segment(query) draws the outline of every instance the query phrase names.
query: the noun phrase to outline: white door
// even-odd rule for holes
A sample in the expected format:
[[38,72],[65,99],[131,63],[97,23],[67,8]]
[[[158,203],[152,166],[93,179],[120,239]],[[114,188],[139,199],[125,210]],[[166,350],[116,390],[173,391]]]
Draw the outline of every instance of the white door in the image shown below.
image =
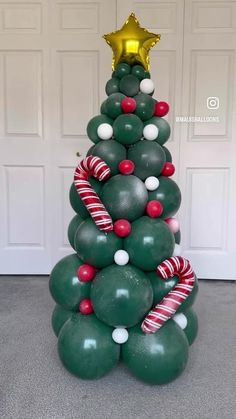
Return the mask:
[[[233,219],[236,207],[233,183],[236,179],[234,163],[236,153],[233,132],[235,124],[235,96],[231,87],[235,85],[235,1],[228,2],[179,0],[168,2],[154,0],[149,2],[136,0],[98,1],[46,1],[0,2],[0,7],[3,18],[0,24],[0,39],[1,61],[0,68],[1,168],[1,188],[2,194],[0,219],[3,224],[0,235],[1,245],[1,272],[6,273],[48,273],[56,260],[71,252],[67,239],[67,226],[73,214],[68,201],[68,191],[77,162],[76,151],[83,157],[89,145],[84,132],[89,119],[98,112],[100,104],[105,97],[104,87],[111,71],[111,50],[100,37],[104,34],[121,26],[131,11],[135,11],[142,25],[152,31],[162,34],[161,42],[151,51],[151,75],[155,83],[157,100],[168,100],[172,108],[168,118],[172,128],[171,140],[166,144],[172,153],[177,170],[176,179],[182,191],[183,199],[180,214],[182,235],[183,255],[190,259],[199,277],[235,279],[233,262],[236,251],[234,238],[236,234]],[[208,116],[219,115],[220,123],[176,123],[176,116]],[[219,110],[207,109],[206,102],[208,97],[219,97],[220,105]]]

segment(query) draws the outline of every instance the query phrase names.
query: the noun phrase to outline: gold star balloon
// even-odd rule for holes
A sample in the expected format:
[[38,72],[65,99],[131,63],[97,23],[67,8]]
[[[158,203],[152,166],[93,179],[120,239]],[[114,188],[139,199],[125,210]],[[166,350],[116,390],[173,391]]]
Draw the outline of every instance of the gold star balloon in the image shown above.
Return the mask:
[[147,71],[149,68],[150,59],[149,55],[149,51],[160,39],[160,35],[149,32],[147,29],[140,27],[139,22],[134,13],[131,13],[129,17],[124,24],[121,29],[110,33],[103,36],[108,44],[112,48],[113,52],[112,69],[114,70],[120,62],[126,62],[131,65],[140,63]]

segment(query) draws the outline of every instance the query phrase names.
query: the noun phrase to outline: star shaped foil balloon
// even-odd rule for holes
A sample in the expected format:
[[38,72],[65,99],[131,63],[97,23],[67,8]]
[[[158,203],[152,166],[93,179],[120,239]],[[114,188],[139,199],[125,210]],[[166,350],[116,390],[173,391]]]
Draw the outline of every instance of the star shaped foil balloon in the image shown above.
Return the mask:
[[112,48],[113,52],[112,69],[114,70],[120,62],[125,62],[132,65],[135,64],[142,64],[145,70],[149,70],[150,62],[149,52],[152,47],[160,40],[160,35],[149,32],[147,29],[140,27],[139,22],[134,13],[131,13],[129,17],[124,24],[121,29],[110,33],[103,36],[108,44]]

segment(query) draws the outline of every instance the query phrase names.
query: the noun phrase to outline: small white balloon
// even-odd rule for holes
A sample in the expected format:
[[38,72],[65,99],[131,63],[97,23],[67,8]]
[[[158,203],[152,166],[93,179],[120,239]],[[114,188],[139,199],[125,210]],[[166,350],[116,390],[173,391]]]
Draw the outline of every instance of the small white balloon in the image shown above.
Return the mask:
[[157,139],[159,130],[157,126],[153,124],[148,124],[144,127],[143,131],[143,135],[146,140],[148,140],[152,141],[156,139]]
[[168,225],[170,229],[174,234],[178,232],[180,228],[179,221],[174,217],[170,217],[165,220]]
[[108,140],[112,138],[113,134],[113,127],[109,124],[107,123],[103,123],[99,125],[97,129],[97,133],[100,139],[101,138],[103,140]]
[[140,84],[140,91],[143,93],[147,94],[151,94],[154,90],[154,84],[152,80],[147,78],[145,79],[143,79]]
[[129,255],[127,251],[123,250],[119,250],[115,252],[114,256],[114,260],[116,264],[122,266],[126,265],[129,261]]
[[151,176],[147,178],[146,177],[145,184],[145,185],[147,189],[148,190],[152,191],[157,189],[159,185],[159,181],[158,178],[154,177],[155,176]]
[[121,344],[125,343],[128,339],[129,336],[128,331],[124,328],[115,328],[112,333],[112,337],[115,342],[119,344]]
[[173,320],[177,323],[180,328],[184,330],[187,326],[188,320],[187,322],[187,317],[182,313],[178,313],[173,316]]
[[174,248],[173,255],[174,256],[180,256],[181,254],[181,246],[180,245],[176,243]]

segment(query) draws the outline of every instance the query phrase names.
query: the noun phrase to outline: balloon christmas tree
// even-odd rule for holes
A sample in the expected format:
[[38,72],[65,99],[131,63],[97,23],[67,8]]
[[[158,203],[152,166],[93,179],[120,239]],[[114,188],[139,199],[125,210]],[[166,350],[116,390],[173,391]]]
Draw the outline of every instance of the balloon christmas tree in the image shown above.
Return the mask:
[[189,262],[180,256],[180,238],[179,223],[174,216],[180,207],[181,193],[176,183],[170,178],[175,170],[170,153],[164,145],[170,136],[170,126],[164,118],[170,108],[167,103],[153,99],[154,86],[149,73],[149,50],[161,37],[141,28],[135,15],[131,14],[121,29],[104,37],[113,50],[113,75],[106,85],[107,98],[101,105],[101,113],[90,120],[87,127],[88,136],[94,144],[89,150],[86,158],[81,161],[75,171],[74,180],[70,190],[70,202],[76,213],[68,228],[68,238],[75,252],[59,261],[52,271],[50,279],[50,292],[56,303],[52,318],[52,326],[58,338],[58,352],[64,366],[72,373],[83,379],[98,378],[110,371],[121,359],[131,372],[143,381],[153,384],[163,384],[175,379],[184,369],[187,362],[189,347],[197,335],[197,316],[191,307],[197,294],[197,280]]

